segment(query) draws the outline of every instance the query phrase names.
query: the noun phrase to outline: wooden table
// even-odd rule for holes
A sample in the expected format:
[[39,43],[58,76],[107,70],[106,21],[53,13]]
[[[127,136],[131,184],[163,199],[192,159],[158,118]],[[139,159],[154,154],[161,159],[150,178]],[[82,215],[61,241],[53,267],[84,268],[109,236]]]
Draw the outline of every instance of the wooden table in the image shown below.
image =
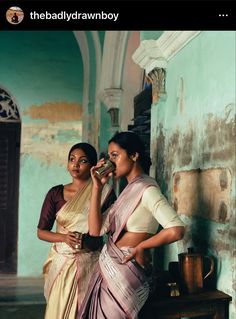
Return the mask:
[[187,295],[183,295],[176,297],[158,297],[154,295],[147,301],[140,313],[138,319],[179,319],[182,317],[187,317],[194,318],[199,317],[217,319],[228,319],[228,313],[229,303],[232,299],[232,297],[218,290],[212,291],[207,291],[195,294]]

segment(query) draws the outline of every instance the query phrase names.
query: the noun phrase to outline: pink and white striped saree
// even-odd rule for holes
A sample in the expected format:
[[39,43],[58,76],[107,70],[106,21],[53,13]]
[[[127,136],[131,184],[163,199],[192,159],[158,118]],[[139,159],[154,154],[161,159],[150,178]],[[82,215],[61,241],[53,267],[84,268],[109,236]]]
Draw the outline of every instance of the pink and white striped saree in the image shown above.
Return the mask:
[[149,279],[144,270],[136,263],[130,261],[124,264],[122,262],[124,255],[124,251],[118,248],[115,244],[120,234],[125,226],[128,219],[139,203],[146,188],[152,185],[157,185],[154,179],[147,176],[143,175],[136,178],[130,183],[125,188],[109,212],[110,220],[110,232],[108,241],[103,248],[99,258],[99,262],[95,273],[90,283],[88,292],[82,304],[78,315],[78,319],[124,319],[128,318],[132,319],[137,318],[138,313],[144,304],[149,294]]

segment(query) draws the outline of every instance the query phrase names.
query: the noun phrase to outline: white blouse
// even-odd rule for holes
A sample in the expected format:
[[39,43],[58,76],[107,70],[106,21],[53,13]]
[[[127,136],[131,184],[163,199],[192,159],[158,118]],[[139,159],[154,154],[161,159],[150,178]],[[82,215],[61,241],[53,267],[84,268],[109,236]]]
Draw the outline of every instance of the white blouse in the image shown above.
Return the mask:
[[[174,209],[170,205],[165,197],[161,192],[159,187],[153,186],[149,186],[144,192],[142,198],[140,202],[134,211],[129,218],[126,224],[125,229],[126,231],[131,232],[155,234],[157,232],[159,224],[164,228],[168,228],[176,226],[184,226],[184,224],[179,217]],[[101,230],[100,235],[102,235],[109,231],[110,226],[109,221],[109,214],[111,207],[103,214],[103,221]]]
[[156,234],[159,224],[164,228],[168,228],[176,226],[184,226],[183,222],[182,222],[174,209],[170,205],[167,200],[161,192],[159,188],[160,187],[150,186],[144,192],[140,203],[129,218],[126,225],[125,229],[130,232],[143,232],[151,234]]

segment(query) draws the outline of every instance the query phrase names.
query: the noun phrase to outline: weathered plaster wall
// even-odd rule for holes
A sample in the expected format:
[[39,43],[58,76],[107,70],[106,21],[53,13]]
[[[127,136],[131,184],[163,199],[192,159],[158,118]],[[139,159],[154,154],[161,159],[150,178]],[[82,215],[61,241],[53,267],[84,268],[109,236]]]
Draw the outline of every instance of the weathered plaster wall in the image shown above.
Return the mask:
[[18,253],[18,276],[33,276],[40,275],[42,271],[42,266],[48,252],[49,244],[38,240],[36,234],[38,220],[43,199],[48,189],[54,185],[71,181],[66,170],[67,154],[70,147],[81,140],[82,126],[81,113],[83,70],[80,51],[72,32],[43,32],[0,32],[1,47],[0,54],[0,84],[7,88],[16,97],[21,115],[22,126],[21,147],[20,173],[19,208]]
[[[235,318],[236,314],[236,243],[235,180],[236,167],[235,130],[235,41],[236,37],[233,31],[212,31],[208,32],[202,32],[168,62],[166,84],[166,96],[159,99],[158,103],[152,106],[152,127],[151,144],[156,177],[162,189],[176,208],[187,226],[187,231],[184,240],[176,244],[172,244],[166,250],[165,268],[169,261],[177,260],[177,254],[183,251],[187,251],[187,247],[193,246],[199,251],[213,256],[215,260],[215,274],[208,283],[216,286],[233,297],[233,301],[230,307],[230,319]],[[186,202],[185,192],[188,192],[188,182],[193,189],[196,176],[193,172],[197,173],[199,178],[204,175],[204,184],[201,188],[201,193],[196,187],[197,197],[188,193]],[[203,202],[203,198],[210,198],[208,202],[212,204],[207,209]],[[185,185],[184,189],[179,188],[180,176]],[[178,203],[174,202],[178,191]],[[198,210],[193,209],[196,205],[194,201],[197,201]],[[210,177],[206,178],[207,173]],[[225,206],[220,205],[224,202]]]

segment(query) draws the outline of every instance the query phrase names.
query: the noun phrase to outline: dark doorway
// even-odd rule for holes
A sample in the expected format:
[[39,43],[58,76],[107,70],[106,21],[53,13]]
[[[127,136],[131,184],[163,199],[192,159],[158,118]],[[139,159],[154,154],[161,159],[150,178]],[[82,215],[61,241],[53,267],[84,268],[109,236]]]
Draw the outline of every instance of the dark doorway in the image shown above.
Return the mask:
[[20,122],[0,122],[0,244],[0,273],[11,273],[15,274],[17,271],[17,243],[18,221],[18,206],[19,184],[19,169],[20,147],[20,142],[21,126]]
[[131,130],[137,133],[142,139],[145,145],[145,148],[148,156],[150,156],[150,140],[151,120],[151,116],[152,94],[152,86],[150,85],[147,87],[137,95],[134,98],[134,124],[128,126],[128,130]]

